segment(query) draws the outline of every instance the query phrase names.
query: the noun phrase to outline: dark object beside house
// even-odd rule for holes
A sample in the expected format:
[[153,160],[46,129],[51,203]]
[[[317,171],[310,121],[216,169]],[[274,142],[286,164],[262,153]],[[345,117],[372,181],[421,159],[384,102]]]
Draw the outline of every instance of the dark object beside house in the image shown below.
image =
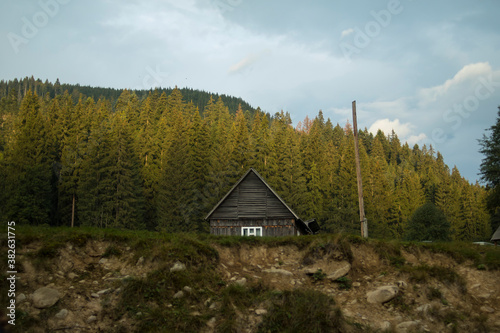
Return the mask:
[[252,167],[242,177],[208,214],[205,219],[210,221],[210,233],[216,235],[272,236],[287,236],[313,233],[318,231],[319,227],[316,221],[312,220],[304,222],[294,213],[278,195]]

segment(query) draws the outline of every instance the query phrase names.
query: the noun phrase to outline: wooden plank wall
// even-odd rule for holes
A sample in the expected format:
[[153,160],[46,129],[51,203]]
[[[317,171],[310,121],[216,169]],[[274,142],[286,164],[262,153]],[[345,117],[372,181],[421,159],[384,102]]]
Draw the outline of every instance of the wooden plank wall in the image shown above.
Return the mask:
[[281,236],[288,236],[297,235],[297,230],[295,226],[295,219],[272,219],[268,220],[264,219],[244,219],[240,220],[226,219],[210,219],[210,233],[216,235],[224,235],[241,236],[241,227],[261,226],[262,230],[263,236],[270,236],[274,237]]

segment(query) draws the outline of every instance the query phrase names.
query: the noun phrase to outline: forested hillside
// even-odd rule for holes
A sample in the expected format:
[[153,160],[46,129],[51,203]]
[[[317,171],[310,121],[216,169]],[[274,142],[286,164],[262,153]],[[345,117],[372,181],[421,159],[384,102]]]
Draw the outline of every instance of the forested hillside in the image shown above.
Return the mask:
[[[82,86],[78,84],[61,84],[58,79],[53,84],[47,80],[43,83],[40,79],[36,79],[32,76],[31,78],[26,77],[20,80],[16,79],[11,81],[0,80],[0,99],[8,96],[8,100],[17,99],[20,101],[25,94],[30,90],[39,96],[43,96],[53,98],[57,95],[60,95],[67,91],[71,96],[74,103],[77,103],[82,94],[86,97],[90,97],[97,101],[101,98],[106,99],[111,102],[112,107],[114,107],[118,98],[119,98],[123,90],[112,88],[106,88],[86,86]],[[225,105],[235,112],[240,103],[243,109],[248,110],[252,113],[255,111],[247,102],[239,98],[222,94],[213,94],[208,92],[186,88],[180,88],[184,100],[191,102],[202,112],[204,108],[207,104],[211,96],[216,100],[220,96]],[[152,90],[133,90],[137,97],[141,100],[147,97]],[[168,95],[172,94],[173,88],[157,88],[160,94],[164,92]]]
[[[83,93],[84,89],[62,91],[65,85],[44,83],[25,86],[2,82],[0,109],[0,218],[26,224],[75,225],[173,231],[208,231],[208,225],[203,218],[240,176],[253,166],[302,219],[317,218],[323,231],[359,233],[359,222],[353,136],[350,125],[343,127],[319,113],[313,120],[306,119],[293,128],[288,113],[281,112],[271,116],[244,104],[227,106],[222,97],[210,97],[202,109],[179,89],[147,92],[122,91],[108,90],[90,89],[76,98],[75,91]],[[478,184],[471,184],[461,176],[457,168],[450,169],[445,164],[442,155],[431,147],[402,144],[395,133],[386,136],[381,131],[374,136],[366,130],[360,131],[360,148],[366,212],[371,237],[388,238],[403,238],[406,223],[416,209],[430,201],[443,211],[451,227],[451,238],[459,240],[486,239],[492,233],[485,204],[486,189]]]

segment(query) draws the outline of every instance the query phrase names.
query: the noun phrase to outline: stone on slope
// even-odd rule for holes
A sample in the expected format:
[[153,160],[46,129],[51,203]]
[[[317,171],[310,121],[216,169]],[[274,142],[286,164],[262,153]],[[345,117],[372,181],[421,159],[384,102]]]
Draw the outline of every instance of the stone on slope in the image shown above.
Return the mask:
[[47,287],[43,287],[38,289],[33,293],[32,298],[33,302],[33,306],[40,309],[48,308],[54,305],[61,298],[61,294],[57,290]]
[[368,302],[373,304],[378,303],[384,303],[391,300],[392,299],[396,296],[399,290],[398,287],[394,286],[382,286],[373,291],[367,293],[367,300]]
[[176,262],[175,262],[173,266],[170,268],[170,272],[175,272],[182,271],[186,270],[186,265],[178,261]]

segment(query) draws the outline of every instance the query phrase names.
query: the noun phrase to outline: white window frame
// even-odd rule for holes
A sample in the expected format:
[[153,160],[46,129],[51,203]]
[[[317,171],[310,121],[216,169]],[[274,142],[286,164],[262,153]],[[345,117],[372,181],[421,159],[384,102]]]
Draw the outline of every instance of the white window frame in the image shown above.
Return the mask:
[[241,231],[241,235],[244,236],[262,236],[262,227],[242,227]]

